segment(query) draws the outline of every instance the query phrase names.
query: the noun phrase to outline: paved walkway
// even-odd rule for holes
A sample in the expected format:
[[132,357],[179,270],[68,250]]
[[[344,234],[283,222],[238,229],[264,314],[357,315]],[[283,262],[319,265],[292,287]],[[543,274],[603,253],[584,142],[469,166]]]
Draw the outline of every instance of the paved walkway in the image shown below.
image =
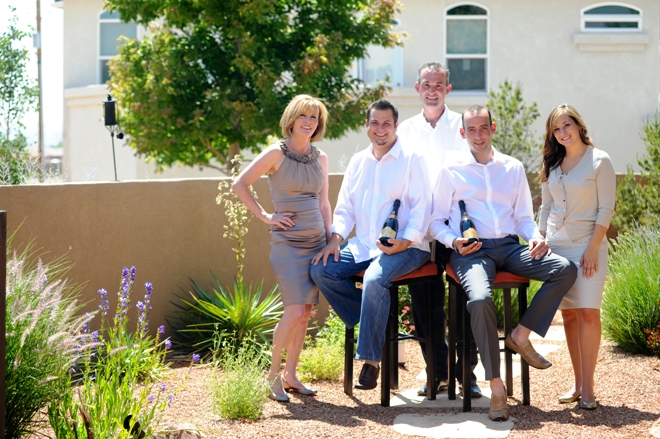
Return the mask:
[[[402,414],[395,418],[393,427],[398,433],[435,438],[503,438],[507,437],[516,420],[512,418],[505,422],[497,423],[490,420],[487,413],[460,413],[440,413],[427,416],[419,414]],[[404,407],[437,408],[462,408],[462,400],[459,396],[454,402],[449,400],[446,392],[438,394],[436,401],[430,401],[421,396],[417,396],[416,389],[406,389],[396,394],[390,401],[391,406]],[[559,325],[552,325],[545,338],[532,334],[531,340],[543,340],[543,343],[534,343],[535,349],[544,356],[562,347],[560,343],[565,340],[563,326]],[[483,393],[483,397],[472,400],[472,408],[488,408],[490,404],[490,390],[485,379],[485,372],[480,362],[474,370]],[[513,355],[513,377],[520,376],[520,359],[519,355]],[[422,386],[426,378],[425,370],[416,377]],[[502,376],[504,376],[504,364],[502,360]]]

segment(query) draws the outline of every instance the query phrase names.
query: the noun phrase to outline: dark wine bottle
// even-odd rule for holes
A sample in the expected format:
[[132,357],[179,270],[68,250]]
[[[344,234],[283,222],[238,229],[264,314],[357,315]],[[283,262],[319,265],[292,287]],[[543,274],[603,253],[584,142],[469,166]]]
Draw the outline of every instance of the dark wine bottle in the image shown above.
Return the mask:
[[475,242],[478,242],[479,240],[473,221],[470,218],[466,210],[465,202],[463,200],[459,200],[459,206],[461,214],[460,226],[460,230],[463,238],[468,238],[468,242],[464,245],[469,245]]
[[396,199],[394,202],[392,210],[390,214],[384,223],[380,235],[379,240],[384,246],[391,247],[393,244],[388,243],[388,239],[395,239],[398,231],[398,210],[400,206],[400,200]]

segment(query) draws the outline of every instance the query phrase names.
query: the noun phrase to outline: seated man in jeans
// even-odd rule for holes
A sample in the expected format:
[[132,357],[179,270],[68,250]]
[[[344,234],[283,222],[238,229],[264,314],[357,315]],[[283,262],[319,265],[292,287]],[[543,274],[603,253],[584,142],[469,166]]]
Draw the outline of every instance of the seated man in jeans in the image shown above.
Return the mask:
[[[450,163],[442,169],[436,187],[430,229],[435,239],[454,249],[450,263],[468,297],[467,309],[470,313],[472,330],[492,393],[489,416],[494,421],[508,420],[507,396],[500,374],[500,357],[496,318],[491,289],[497,270],[504,270],[523,277],[545,281],[518,325],[506,338],[505,345],[519,354],[534,368],[545,369],[552,364],[536,352],[529,341],[531,330],[544,337],[562,299],[573,284],[577,275],[577,267],[565,258],[552,254],[548,245],[540,233],[534,220],[530,190],[522,164],[516,159],[500,153],[493,148],[491,140],[496,127],[487,108],[473,106],[463,113],[461,134],[468,140],[470,152],[457,152]],[[460,226],[461,213],[459,207],[459,200],[465,201],[468,214],[474,223],[480,241],[470,243],[461,235]],[[518,235],[530,243],[526,246],[520,245]]]
[[[369,147],[353,156],[346,170],[333,216],[332,237],[323,250],[312,259],[311,277],[348,328],[360,323],[356,358],[364,361],[356,389],[374,389],[377,384],[390,304],[389,288],[393,280],[418,268],[430,259],[429,241],[426,237],[431,211],[431,193],[427,188],[428,183],[426,166],[422,157],[410,149],[404,149],[397,137],[398,110],[388,100],[380,100],[371,104],[367,112],[367,133],[372,143]],[[388,239],[390,246],[381,245],[379,237],[383,224],[392,210],[395,200],[401,200],[398,215],[399,228],[396,239]],[[350,277],[365,269],[363,288],[359,290]],[[351,232],[354,226],[357,234],[340,249],[340,244]]]

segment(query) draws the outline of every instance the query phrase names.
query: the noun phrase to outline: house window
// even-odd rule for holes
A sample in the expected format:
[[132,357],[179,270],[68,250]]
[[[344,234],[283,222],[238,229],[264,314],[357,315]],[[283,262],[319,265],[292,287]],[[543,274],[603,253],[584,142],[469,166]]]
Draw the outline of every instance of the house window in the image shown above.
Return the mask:
[[126,23],[121,20],[118,12],[114,12],[102,11],[99,16],[99,49],[98,64],[99,68],[98,73],[99,83],[104,83],[110,79],[108,62],[111,58],[119,53],[119,44],[118,39],[122,36],[133,39],[137,38],[137,23]]
[[367,84],[373,86],[377,85],[378,81],[385,81],[389,76],[390,84],[395,87],[403,87],[403,48],[397,46],[392,48],[387,48],[380,46],[370,45],[367,49],[367,56],[356,63],[356,69],[353,75],[362,80]]
[[487,91],[488,61],[488,11],[483,7],[473,4],[464,4],[448,8],[445,12],[445,34],[446,38],[445,51],[446,64],[451,73],[451,81],[454,91]]
[[583,9],[581,15],[581,25],[582,31],[611,31],[620,32],[641,31],[642,25],[642,11],[631,6],[612,4],[605,4],[598,6],[593,6]]

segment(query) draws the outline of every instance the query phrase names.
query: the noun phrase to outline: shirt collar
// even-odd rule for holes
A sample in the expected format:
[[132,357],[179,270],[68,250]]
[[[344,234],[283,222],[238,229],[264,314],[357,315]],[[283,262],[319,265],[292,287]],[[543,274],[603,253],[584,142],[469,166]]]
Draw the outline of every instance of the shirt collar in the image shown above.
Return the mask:
[[[398,137],[397,138],[397,139],[392,147],[383,157],[383,158],[388,155],[390,155],[397,159],[399,158],[402,150],[401,143]],[[370,144],[369,149],[369,154],[372,159],[377,160],[373,152],[373,144]]]
[[424,112],[423,108],[420,114],[421,122],[425,124],[430,129],[437,129],[438,125],[441,123],[446,126],[450,126],[450,122],[448,116],[449,110],[446,104],[445,103],[443,112],[441,116],[436,124],[436,128],[430,126],[432,125],[425,119]]

